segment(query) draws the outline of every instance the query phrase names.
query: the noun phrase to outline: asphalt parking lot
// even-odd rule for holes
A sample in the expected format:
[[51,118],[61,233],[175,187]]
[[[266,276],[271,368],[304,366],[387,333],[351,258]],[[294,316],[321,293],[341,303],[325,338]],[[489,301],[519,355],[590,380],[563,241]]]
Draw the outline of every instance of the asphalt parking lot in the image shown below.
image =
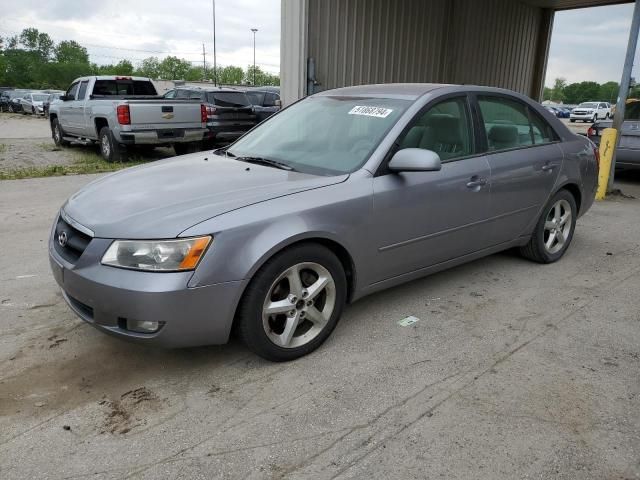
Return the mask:
[[[640,479],[640,311],[637,298],[640,281],[640,175],[627,174],[618,182],[624,193],[639,199],[616,197],[596,204],[579,222],[573,244],[561,262],[546,266],[532,264],[510,253],[496,255],[364,299],[348,308],[332,337],[318,351],[293,363],[273,364],[261,360],[235,342],[225,346],[170,351],[149,349],[104,336],[79,320],[67,309],[48,268],[46,241],[55,213],[67,197],[96,176],[73,176],[0,182],[0,216],[2,223],[0,269],[0,478],[93,478],[347,479],[432,478]],[[411,314],[421,320],[404,328],[397,322]]]

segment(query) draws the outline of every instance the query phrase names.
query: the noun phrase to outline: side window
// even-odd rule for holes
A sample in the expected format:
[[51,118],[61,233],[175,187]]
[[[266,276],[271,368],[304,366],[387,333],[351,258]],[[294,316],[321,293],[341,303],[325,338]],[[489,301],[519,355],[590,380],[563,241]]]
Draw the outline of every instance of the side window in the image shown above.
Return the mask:
[[275,106],[276,95],[272,93],[267,93],[265,94],[264,105],[266,107],[271,107]]
[[195,100],[199,100],[204,101],[204,92],[198,91],[191,91],[189,97],[190,99]]
[[467,106],[466,97],[460,97],[447,100],[437,104],[415,119],[407,132],[400,141],[400,149],[409,148],[420,148],[434,151],[438,154],[443,162],[470,155],[474,153],[473,145],[472,126]]
[[77,100],[83,100],[85,99],[88,83],[88,81],[84,81],[80,83],[79,92],[78,90]]
[[78,90],[79,84],[77,81],[76,83],[72,84],[68,90],[66,94],[67,98],[76,100],[76,95]]
[[528,109],[531,122],[532,132],[534,140],[534,145],[550,143],[556,140],[556,137],[551,126],[542,118],[538,114],[532,110]]
[[176,94],[176,90],[171,90],[164,94],[164,98],[171,99],[175,98]]
[[190,94],[191,93],[187,90],[182,90],[182,89],[176,91],[176,95],[175,98],[178,99],[188,99]]
[[497,151],[533,145],[533,134],[526,106],[517,101],[502,97],[493,97],[479,96],[478,101],[481,113],[484,121],[487,143],[489,151]]

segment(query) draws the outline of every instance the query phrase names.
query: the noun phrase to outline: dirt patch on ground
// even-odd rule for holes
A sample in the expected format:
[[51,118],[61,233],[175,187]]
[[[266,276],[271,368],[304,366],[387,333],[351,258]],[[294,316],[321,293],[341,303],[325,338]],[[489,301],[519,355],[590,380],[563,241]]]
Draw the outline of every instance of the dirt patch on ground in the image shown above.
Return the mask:
[[145,386],[123,393],[118,400],[102,400],[99,404],[105,406],[107,410],[101,433],[126,434],[134,428],[146,424],[147,410],[157,410],[161,403],[159,397]]

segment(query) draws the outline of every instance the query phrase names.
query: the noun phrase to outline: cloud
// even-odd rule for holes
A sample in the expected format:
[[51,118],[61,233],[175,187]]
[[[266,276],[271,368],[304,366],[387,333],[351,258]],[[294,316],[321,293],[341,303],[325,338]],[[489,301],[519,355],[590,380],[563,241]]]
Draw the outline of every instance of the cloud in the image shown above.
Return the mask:
[[585,81],[595,81],[601,83],[608,81],[620,81],[625,57],[633,9],[633,5],[618,5],[556,12],[545,85],[551,86],[555,78],[564,77],[570,83]]
[[[11,7],[9,14],[0,18],[0,35],[13,34],[31,26],[50,34],[55,41],[74,40],[87,47],[92,61],[102,64],[116,62],[120,59],[126,58],[136,63],[149,56],[164,57],[171,54],[194,62],[202,62],[202,43],[206,46],[208,66],[213,63],[212,0],[192,0],[188,2],[179,2],[163,0],[138,0],[125,3],[121,0],[103,0],[99,2],[84,0],[22,0]],[[236,65],[244,67],[253,63],[253,35],[250,29],[255,27],[259,30],[256,36],[256,63],[268,71],[275,73],[279,72],[280,54],[280,0],[216,0],[216,46],[218,63],[222,65]]]

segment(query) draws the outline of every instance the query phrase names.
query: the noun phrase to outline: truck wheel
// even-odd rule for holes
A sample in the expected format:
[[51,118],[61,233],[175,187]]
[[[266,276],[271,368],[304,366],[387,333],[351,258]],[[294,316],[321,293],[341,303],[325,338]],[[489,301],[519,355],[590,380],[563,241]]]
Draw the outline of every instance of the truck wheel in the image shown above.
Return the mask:
[[52,137],[56,146],[61,147],[66,147],[71,144],[63,138],[64,134],[57,118],[51,123]]
[[575,123],[577,121],[574,119],[570,119],[571,124],[572,123]]
[[14,107],[10,104],[9,103],[8,109],[9,113],[14,113]]
[[126,150],[117,143],[109,127],[106,126],[101,128],[99,135],[99,143],[101,156],[108,162],[120,162],[126,160]]

